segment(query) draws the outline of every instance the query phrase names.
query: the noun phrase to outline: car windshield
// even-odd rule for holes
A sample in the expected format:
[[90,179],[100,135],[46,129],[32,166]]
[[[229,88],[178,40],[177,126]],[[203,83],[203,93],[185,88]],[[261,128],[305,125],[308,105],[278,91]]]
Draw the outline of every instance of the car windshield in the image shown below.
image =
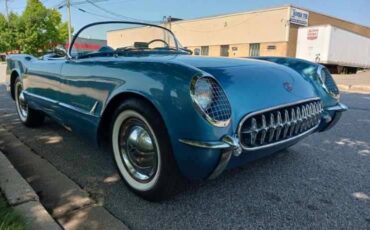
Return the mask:
[[73,57],[83,58],[84,57],[104,55],[116,55],[125,54],[133,52],[183,52],[181,46],[178,42],[173,33],[163,27],[141,23],[125,22],[102,22],[89,25],[79,31],[72,42],[72,45],[70,49],[70,55]]

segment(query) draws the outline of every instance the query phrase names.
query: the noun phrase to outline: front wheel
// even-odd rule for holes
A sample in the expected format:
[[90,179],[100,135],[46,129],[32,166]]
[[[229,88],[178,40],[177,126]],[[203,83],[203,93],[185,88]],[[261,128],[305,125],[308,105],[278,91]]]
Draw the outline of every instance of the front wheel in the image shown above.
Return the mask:
[[24,95],[22,81],[18,78],[17,78],[14,85],[15,99],[17,112],[20,119],[23,124],[29,127],[33,127],[40,126],[43,122],[45,118],[45,116],[41,111],[35,110],[29,107]]
[[165,199],[175,192],[181,179],[172,151],[167,132],[164,124],[158,112],[148,103],[144,101],[136,99],[131,99],[122,103],[116,111],[114,116],[114,120],[111,131],[111,139],[114,157],[118,169],[125,183],[137,194],[148,200],[155,201]]

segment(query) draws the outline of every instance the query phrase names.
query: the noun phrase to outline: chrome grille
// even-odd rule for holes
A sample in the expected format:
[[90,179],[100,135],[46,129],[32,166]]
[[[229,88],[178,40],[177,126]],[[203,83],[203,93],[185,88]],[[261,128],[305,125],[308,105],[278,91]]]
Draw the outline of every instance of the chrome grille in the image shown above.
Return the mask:
[[212,102],[210,106],[205,110],[205,113],[213,120],[218,122],[219,121],[226,121],[230,119],[231,115],[231,107],[229,102],[225,94],[221,88],[215,80],[211,78],[206,78],[209,83],[211,84],[212,88]]
[[249,150],[257,149],[269,146],[290,140],[308,133],[319,125],[321,117],[320,115],[323,110],[320,99],[312,99],[303,102],[282,106],[266,110],[255,112],[248,115],[243,119],[239,127],[238,135],[243,148]]

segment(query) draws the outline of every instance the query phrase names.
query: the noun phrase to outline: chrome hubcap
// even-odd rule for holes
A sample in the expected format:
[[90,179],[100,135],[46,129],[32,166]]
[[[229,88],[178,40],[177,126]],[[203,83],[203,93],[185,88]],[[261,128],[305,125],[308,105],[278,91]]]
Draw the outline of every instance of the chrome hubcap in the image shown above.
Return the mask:
[[20,116],[23,120],[27,118],[28,114],[28,105],[25,99],[23,91],[23,87],[21,83],[19,81],[16,86],[16,100],[18,112]]
[[121,128],[120,134],[120,138],[119,145],[120,143],[121,156],[126,167],[128,171],[134,179],[138,181],[143,182],[150,180],[154,175],[156,171],[158,164],[158,158],[156,144],[150,133],[143,123],[137,120],[131,119],[124,123]]

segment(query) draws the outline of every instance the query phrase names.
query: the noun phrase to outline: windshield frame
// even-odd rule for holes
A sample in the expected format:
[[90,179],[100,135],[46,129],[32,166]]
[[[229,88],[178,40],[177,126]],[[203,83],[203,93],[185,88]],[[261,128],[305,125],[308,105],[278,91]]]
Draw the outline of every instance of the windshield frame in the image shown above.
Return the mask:
[[96,22],[88,24],[82,27],[73,37],[69,45],[67,54],[67,58],[70,59],[78,59],[79,57],[78,55],[74,56],[72,56],[71,51],[72,53],[72,48],[76,40],[80,34],[82,32],[86,29],[93,26],[105,24],[125,24],[138,25],[155,27],[167,31],[171,36],[172,34],[175,43],[176,51],[180,51],[179,41],[178,40],[173,32],[169,29],[165,27],[153,24],[147,23],[138,22],[128,21],[99,21],[101,22]]

